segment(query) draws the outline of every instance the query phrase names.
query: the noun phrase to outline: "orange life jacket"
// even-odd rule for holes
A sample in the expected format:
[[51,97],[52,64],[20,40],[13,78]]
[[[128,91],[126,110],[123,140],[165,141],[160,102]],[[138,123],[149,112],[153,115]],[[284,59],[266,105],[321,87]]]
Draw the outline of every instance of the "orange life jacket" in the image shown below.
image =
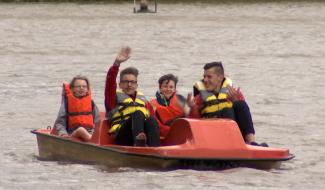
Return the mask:
[[94,128],[93,113],[93,105],[92,101],[91,92],[89,91],[87,96],[80,98],[76,98],[70,88],[69,84],[63,84],[64,86],[65,95],[66,99],[67,121],[68,123],[67,127],[72,129],[81,126],[87,128]]
[[158,103],[157,99],[153,99],[149,102],[153,105],[152,106],[156,108],[156,115],[158,112],[158,118],[163,124],[167,125],[171,125],[171,124],[175,119],[180,118],[185,116],[183,108],[179,105],[177,94],[174,94],[171,100],[170,99],[170,104],[167,106],[162,105]]

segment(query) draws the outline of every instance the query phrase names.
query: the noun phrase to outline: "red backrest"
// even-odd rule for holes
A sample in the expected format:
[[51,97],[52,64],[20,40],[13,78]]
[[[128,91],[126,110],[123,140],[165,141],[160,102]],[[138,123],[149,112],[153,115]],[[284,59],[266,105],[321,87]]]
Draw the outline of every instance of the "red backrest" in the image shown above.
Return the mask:
[[225,119],[178,119],[173,123],[169,132],[163,142],[164,146],[173,145],[188,143],[195,144],[196,147],[215,148],[223,149],[227,150],[232,149],[242,149],[246,147],[245,142],[242,136],[239,128],[236,122],[231,120]]
[[190,124],[187,120],[183,119],[177,119],[172,125],[170,131],[166,137],[167,138],[161,139],[161,143],[163,146],[174,145],[182,144],[186,142],[186,140],[194,138],[192,136],[192,134]]
[[90,141],[91,142],[99,145],[114,144],[114,140],[112,136],[108,134],[108,132],[110,125],[108,120],[106,119],[102,119],[104,120],[101,120],[100,124],[95,126],[94,132]]

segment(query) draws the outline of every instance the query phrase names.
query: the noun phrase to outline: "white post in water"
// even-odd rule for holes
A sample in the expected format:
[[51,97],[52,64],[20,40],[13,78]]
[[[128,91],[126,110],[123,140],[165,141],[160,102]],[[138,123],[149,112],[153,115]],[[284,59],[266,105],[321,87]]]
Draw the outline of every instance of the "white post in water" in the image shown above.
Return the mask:
[[134,10],[133,8],[135,14],[136,12],[136,0],[134,0]]
[[149,10],[148,6],[149,4],[147,0],[140,0],[139,4],[139,8],[137,11],[137,0],[134,0],[134,13],[157,13],[157,0],[155,0],[155,10],[153,11]]
[[157,13],[157,0],[155,0],[155,13]]

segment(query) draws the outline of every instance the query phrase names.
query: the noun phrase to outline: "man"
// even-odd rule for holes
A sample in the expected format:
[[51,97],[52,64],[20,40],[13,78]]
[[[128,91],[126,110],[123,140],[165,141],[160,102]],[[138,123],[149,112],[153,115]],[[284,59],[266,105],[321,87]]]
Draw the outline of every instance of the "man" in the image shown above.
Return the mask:
[[[249,108],[245,101],[243,96],[239,89],[232,88],[232,83],[230,79],[224,76],[224,70],[223,66],[221,62],[214,62],[205,64],[204,69],[203,81],[198,81],[194,86],[194,93],[195,97],[193,101],[191,93],[186,100],[191,108],[190,117],[195,118],[226,118],[231,119],[236,121],[240,129],[246,143],[254,145],[260,145],[255,142],[255,132]],[[260,146],[267,146],[264,142]]]
[[106,116],[110,122],[110,126],[109,133],[115,135],[115,142],[120,145],[133,146],[160,146],[159,130],[158,125],[154,117],[151,116],[154,115],[152,107],[141,92],[137,91],[138,83],[137,85],[138,70],[133,67],[128,67],[121,71],[119,85],[120,90],[117,90],[117,84],[116,80],[120,64],[129,59],[131,51],[130,47],[124,47],[119,52],[114,63],[110,68],[107,74],[105,90],[105,98]]

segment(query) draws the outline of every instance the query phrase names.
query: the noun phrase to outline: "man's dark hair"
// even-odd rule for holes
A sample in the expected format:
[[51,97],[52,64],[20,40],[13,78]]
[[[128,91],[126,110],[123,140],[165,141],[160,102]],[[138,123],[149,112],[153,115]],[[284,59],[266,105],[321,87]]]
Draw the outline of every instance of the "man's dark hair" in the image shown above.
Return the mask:
[[169,81],[174,81],[175,85],[176,88],[176,86],[178,81],[178,77],[177,77],[172,74],[167,74],[162,76],[161,76],[158,81],[159,85],[160,88],[162,84],[162,83],[167,80],[167,83],[169,83]]
[[127,74],[131,74],[135,76],[136,77],[137,77],[139,73],[138,69],[137,69],[134,67],[128,67],[124,69],[120,72],[120,80],[122,80],[122,77]]
[[214,67],[217,74],[225,75],[224,74],[224,69],[222,63],[223,62],[218,61],[220,62],[216,62],[206,63],[204,66],[204,70],[207,70],[213,67]]

